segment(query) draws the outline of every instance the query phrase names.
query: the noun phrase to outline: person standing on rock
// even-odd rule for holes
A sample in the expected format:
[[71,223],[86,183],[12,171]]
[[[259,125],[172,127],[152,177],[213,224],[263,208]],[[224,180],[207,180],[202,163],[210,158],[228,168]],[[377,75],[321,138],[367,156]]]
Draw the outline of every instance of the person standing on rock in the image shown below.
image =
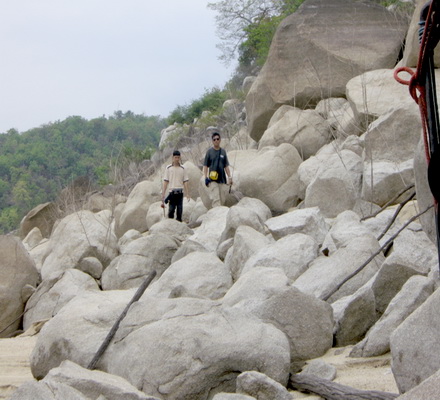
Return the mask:
[[188,175],[183,165],[181,165],[181,156],[179,150],[174,150],[172,158],[172,163],[166,167],[164,177],[162,196],[162,207],[165,207],[164,203],[169,203],[168,216],[169,218],[173,219],[176,210],[176,219],[182,223],[183,201],[184,193],[189,201],[190,197],[188,185]]
[[213,145],[206,153],[203,166],[203,172],[205,180],[205,184],[209,189],[213,207],[224,205],[229,190],[228,185],[232,185],[232,178],[229,166],[229,163],[226,151],[220,147],[221,139],[220,135],[218,131],[214,131],[211,136]]

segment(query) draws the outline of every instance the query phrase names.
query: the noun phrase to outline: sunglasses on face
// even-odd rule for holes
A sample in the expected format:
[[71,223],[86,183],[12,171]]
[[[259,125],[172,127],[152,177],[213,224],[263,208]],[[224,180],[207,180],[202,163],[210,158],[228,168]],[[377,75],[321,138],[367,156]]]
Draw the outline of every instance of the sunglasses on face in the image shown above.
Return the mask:
[[214,141],[220,141],[220,138],[213,138],[215,139],[211,139]]

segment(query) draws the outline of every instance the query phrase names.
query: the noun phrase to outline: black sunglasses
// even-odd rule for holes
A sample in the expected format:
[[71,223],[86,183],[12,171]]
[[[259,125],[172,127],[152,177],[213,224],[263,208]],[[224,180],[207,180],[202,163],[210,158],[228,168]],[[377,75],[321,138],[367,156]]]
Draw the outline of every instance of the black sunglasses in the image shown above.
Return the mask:
[[211,140],[216,141],[220,141],[220,138],[214,138]]

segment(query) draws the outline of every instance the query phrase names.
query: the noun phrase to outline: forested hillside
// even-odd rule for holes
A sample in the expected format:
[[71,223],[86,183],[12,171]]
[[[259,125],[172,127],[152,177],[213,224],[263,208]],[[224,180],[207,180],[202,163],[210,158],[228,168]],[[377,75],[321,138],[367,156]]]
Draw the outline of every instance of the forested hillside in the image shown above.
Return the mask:
[[13,129],[0,136],[0,233],[6,233],[17,228],[22,217],[31,209],[37,205],[55,199],[60,190],[68,185],[72,180],[82,176],[88,176],[100,184],[110,183],[108,173],[110,162],[123,155],[139,160],[148,159],[157,147],[160,139],[160,132],[166,125],[165,120],[158,116],[137,115],[129,111],[125,112],[117,111],[111,116],[87,120],[78,116],[69,117],[65,120],[52,123],[20,133]]

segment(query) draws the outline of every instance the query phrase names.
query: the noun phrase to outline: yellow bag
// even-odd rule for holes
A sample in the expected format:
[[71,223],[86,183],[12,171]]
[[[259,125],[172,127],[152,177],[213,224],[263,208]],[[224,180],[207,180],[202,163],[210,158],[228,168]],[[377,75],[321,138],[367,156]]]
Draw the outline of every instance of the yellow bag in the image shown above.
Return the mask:
[[209,176],[209,177],[212,181],[216,181],[218,179],[218,175],[217,171],[210,171]]

